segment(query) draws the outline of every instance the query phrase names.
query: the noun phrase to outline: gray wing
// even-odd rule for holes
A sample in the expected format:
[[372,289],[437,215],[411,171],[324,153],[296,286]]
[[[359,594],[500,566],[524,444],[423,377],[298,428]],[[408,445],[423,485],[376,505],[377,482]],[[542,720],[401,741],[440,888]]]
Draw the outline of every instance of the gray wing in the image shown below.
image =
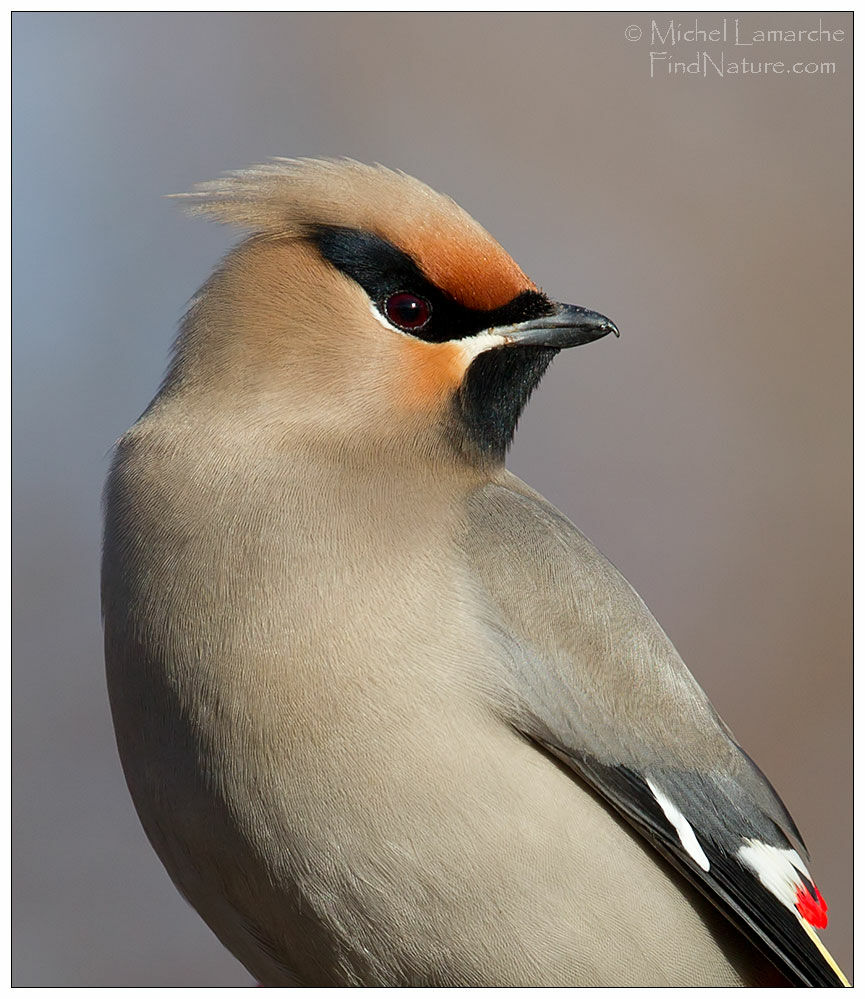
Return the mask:
[[461,542],[485,604],[489,628],[498,647],[513,725],[580,775],[727,914],[792,980],[808,985],[840,985],[845,981],[811,928],[826,926],[826,907],[805,865],[806,850],[789,813],[763,774],[738,745],[656,621],[628,582],[558,510],[508,473],[474,493],[468,503],[468,525]]

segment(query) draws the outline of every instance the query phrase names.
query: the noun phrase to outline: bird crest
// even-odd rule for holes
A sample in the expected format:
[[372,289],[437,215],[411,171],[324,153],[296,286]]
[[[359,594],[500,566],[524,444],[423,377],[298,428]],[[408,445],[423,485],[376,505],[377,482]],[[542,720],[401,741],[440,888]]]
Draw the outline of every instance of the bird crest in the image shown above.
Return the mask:
[[171,196],[183,200],[187,211],[239,227],[259,236],[278,238],[304,237],[320,227],[340,226],[374,234],[410,256],[430,281],[460,304],[478,310],[497,309],[525,291],[538,290],[511,257],[487,231],[452,200],[409,175],[377,165],[366,165],[350,159],[274,159],[268,163],[225,174],[222,178],[197,185],[192,192]]

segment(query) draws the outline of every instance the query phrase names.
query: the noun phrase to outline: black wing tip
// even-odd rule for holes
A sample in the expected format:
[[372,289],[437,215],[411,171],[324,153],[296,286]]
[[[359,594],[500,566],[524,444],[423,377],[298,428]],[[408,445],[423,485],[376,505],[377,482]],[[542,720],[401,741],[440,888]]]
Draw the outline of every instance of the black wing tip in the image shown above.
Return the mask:
[[812,937],[798,917],[770,892],[736,860],[712,845],[702,844],[711,864],[708,876],[695,870],[697,886],[704,890],[709,886],[724,904],[718,907],[740,928],[747,927],[755,943],[780,971],[798,985],[814,987],[843,987],[848,983],[832,967],[814,931]]
[[811,987],[845,987],[850,986],[813,929],[762,885],[758,878],[733,855],[708,837],[700,835],[699,844],[708,859],[709,869],[705,870],[683,848],[643,775],[625,766],[603,764],[585,755],[578,756],[548,745],[553,754],[574,769],[737,927],[792,984]]

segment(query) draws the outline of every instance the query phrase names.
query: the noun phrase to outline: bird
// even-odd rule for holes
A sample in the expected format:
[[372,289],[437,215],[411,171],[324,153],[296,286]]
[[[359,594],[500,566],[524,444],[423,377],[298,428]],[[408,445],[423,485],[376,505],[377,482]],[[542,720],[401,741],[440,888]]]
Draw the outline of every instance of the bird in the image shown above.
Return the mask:
[[348,159],[275,159],[177,194],[187,212],[237,227],[244,235],[189,302],[163,383],[145,412],[116,445],[104,493],[102,596],[107,684],[118,749],[129,790],[146,835],[175,885],[228,950],[265,986],[437,987],[849,985],[817,933],[828,917],[801,835],[770,783],[736,740],[634,588],[564,515],[506,468],[506,455],[528,399],[557,353],[619,332],[614,322],[592,309],[552,301],[478,222],[451,199],[405,173]]

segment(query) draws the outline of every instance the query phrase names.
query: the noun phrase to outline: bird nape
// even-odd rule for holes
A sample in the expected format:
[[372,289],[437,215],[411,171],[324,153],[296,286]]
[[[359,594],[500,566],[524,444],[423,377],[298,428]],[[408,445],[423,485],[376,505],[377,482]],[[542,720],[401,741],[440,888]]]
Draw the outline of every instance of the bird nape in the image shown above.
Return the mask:
[[627,582],[567,518],[505,468],[505,455],[526,402],[557,352],[619,332],[605,315],[549,298],[482,227],[452,201],[405,174],[344,160],[281,160],[232,174],[181,197],[188,209],[247,231],[201,289],[184,317],[166,378],[146,412],[118,443],[106,487],[102,590],[107,678],[119,753],[141,823],[171,878],[220,939],[261,983],[272,986],[600,986],[847,985],[816,931],[826,925],[826,905],[809,871],[801,836],[772,786],[733,739],[659,625]]

